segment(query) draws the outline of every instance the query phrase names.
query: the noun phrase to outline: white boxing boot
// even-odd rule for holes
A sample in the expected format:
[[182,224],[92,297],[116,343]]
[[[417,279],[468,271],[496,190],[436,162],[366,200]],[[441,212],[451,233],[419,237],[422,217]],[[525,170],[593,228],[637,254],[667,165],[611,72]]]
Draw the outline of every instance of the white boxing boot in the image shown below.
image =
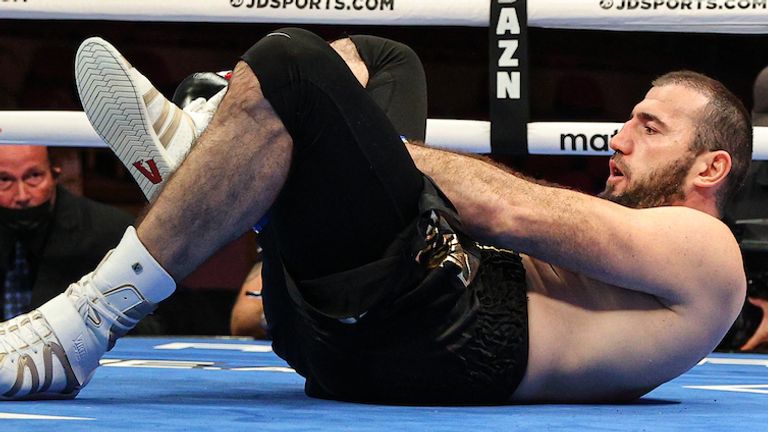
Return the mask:
[[74,398],[89,381],[105,352],[111,349],[117,339],[134,327],[139,320],[154,310],[159,302],[171,295],[175,289],[175,282],[147,251],[138,238],[134,229],[129,227],[119,245],[107,254],[96,270],[70,285],[66,291],[32,312],[16,317],[0,325],[0,400]]
[[101,38],[93,37],[84,41],[78,50],[75,61],[75,69],[78,91],[86,115],[99,136],[105,141],[131,173],[148,200],[154,199],[172,173],[186,156],[195,140],[208,124],[226,90],[206,101],[197,101],[193,107],[183,110],[164,97],[159,91],[110,44]]

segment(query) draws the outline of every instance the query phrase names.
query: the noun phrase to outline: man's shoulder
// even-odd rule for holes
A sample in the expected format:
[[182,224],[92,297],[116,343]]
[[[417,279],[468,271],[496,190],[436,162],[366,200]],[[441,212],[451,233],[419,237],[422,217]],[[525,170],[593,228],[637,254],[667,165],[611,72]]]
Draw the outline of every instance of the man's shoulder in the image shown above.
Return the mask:
[[[732,309],[738,309],[743,301],[746,285],[742,255],[737,241],[733,233],[723,221],[699,210],[685,207],[660,207],[653,211],[653,220],[660,225],[665,224],[667,228],[662,231],[666,241],[672,243],[679,242],[679,247],[672,249],[682,256],[682,262],[687,262],[687,267],[678,271],[674,269],[666,269],[679,275],[681,280],[680,287],[687,287],[685,294],[692,304],[721,307],[724,311],[732,305]],[[670,262],[679,261],[670,257]]]
[[616,282],[618,286],[651,294],[663,300],[665,305],[683,305],[701,301],[704,297],[721,298],[741,291],[745,281],[742,258],[736,239],[726,225],[718,219],[703,211],[683,206],[664,206],[644,209],[627,209],[620,213],[620,219],[611,220],[609,252],[597,266],[603,272],[595,274],[598,278],[607,273],[611,278],[601,278],[605,282]]

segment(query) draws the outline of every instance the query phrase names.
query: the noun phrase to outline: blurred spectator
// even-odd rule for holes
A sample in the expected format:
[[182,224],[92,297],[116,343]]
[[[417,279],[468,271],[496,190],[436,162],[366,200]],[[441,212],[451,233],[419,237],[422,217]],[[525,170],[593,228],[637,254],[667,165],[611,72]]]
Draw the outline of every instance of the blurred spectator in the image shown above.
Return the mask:
[[119,241],[127,226],[133,223],[133,216],[120,210],[74,195],[58,184],[61,167],[50,159],[48,149],[42,146],[0,145],[0,278],[3,282],[0,298],[2,319],[7,319],[35,308],[61,293],[71,283],[94,268],[110,248]]

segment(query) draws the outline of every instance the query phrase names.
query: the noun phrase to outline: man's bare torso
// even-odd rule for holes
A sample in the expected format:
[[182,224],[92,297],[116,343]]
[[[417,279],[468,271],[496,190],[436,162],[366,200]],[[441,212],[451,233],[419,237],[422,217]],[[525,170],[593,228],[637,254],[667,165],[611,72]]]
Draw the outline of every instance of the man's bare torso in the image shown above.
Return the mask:
[[525,377],[513,396],[513,400],[525,402],[561,401],[565,402],[616,401],[635,399],[693,366],[715,345],[717,336],[700,328],[703,312],[697,312],[697,305],[669,307],[652,295],[617,287],[585,277],[570,271],[524,256],[523,261],[527,272],[529,327],[529,362]]

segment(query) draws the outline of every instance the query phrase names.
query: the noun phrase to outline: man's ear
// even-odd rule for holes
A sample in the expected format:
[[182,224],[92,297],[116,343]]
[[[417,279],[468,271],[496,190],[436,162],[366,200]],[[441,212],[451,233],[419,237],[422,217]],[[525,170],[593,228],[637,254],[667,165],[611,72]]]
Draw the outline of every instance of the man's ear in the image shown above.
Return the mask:
[[59,175],[60,176],[62,171],[61,167],[57,166],[53,166],[51,169],[52,175],[54,179],[58,179]]
[[697,161],[693,165],[698,170],[694,182],[695,187],[709,188],[717,186],[724,183],[731,169],[732,163],[731,157],[729,153],[723,150],[718,150],[705,153],[697,157]]

